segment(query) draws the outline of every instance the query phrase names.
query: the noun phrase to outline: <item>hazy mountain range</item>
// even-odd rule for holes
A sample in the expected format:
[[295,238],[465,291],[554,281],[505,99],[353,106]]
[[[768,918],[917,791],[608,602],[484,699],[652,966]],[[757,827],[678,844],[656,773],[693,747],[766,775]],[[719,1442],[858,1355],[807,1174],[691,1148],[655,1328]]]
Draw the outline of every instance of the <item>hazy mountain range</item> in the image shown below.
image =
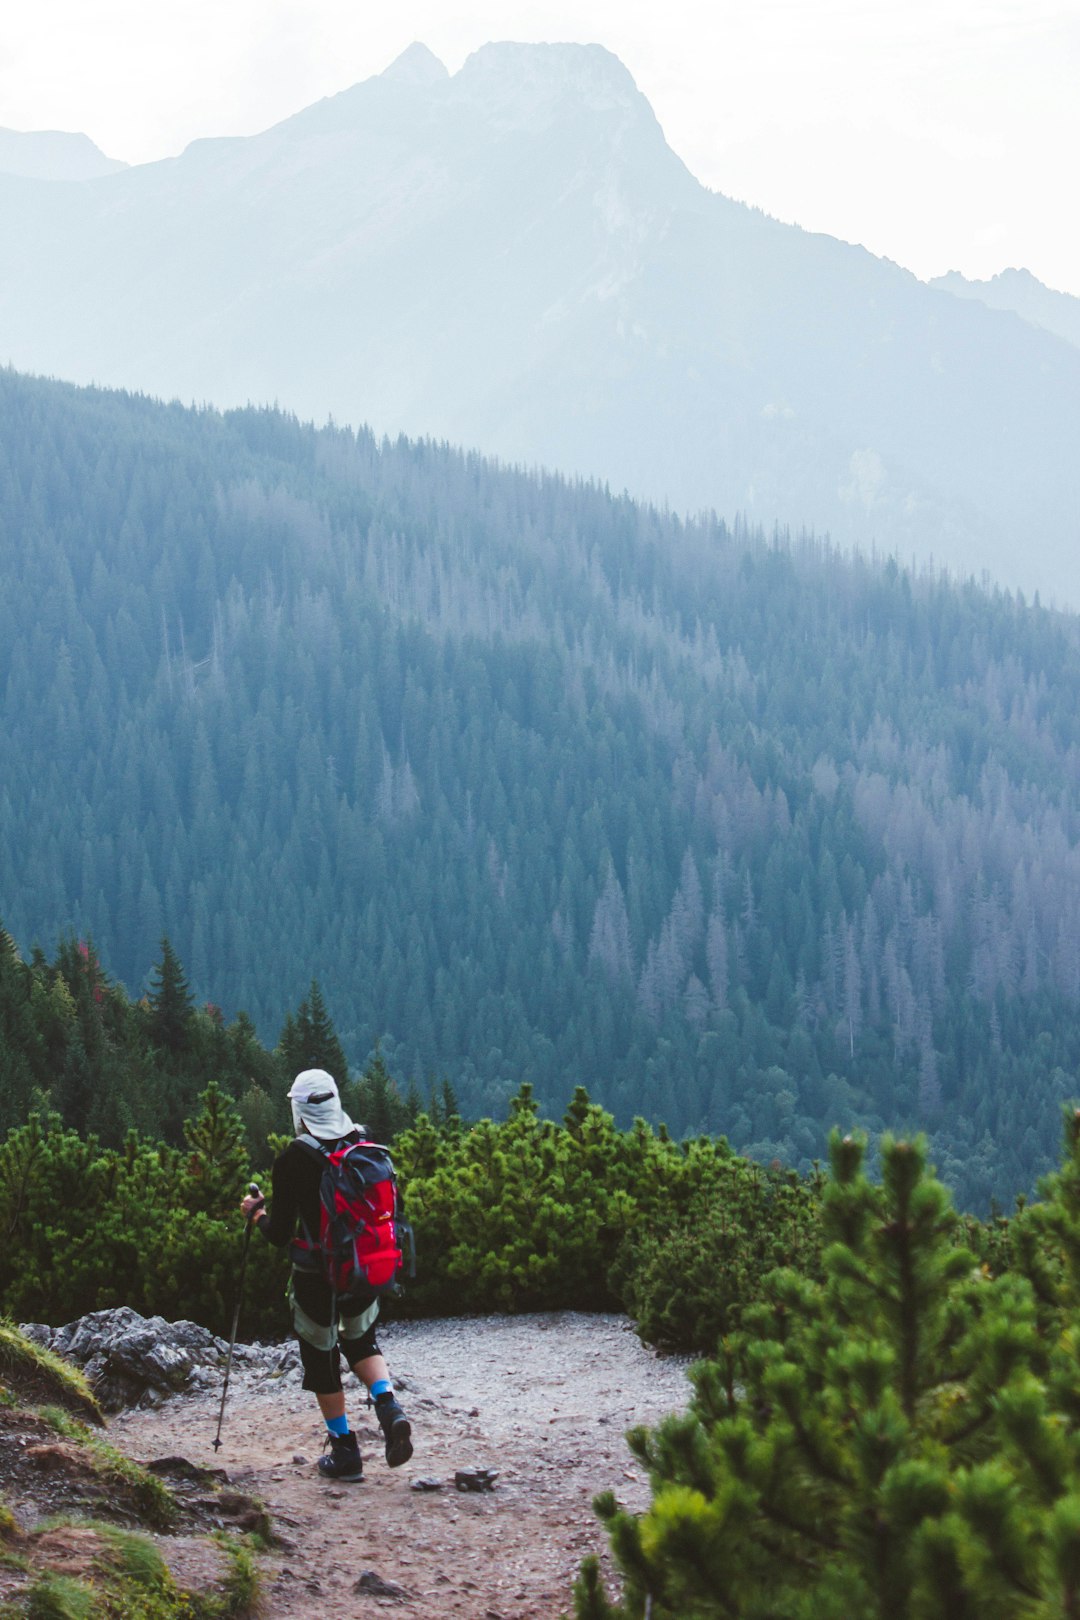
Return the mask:
[[0,128],[0,174],[45,181],[84,181],[120,171],[128,166],[124,163],[107,157],[85,134],[48,131],[26,133]]
[[993,308],[1011,311],[1030,323],[1062,338],[1080,348],[1080,298],[1049,288],[1026,269],[1009,268],[988,280],[969,280],[955,270],[929,283],[960,297],[977,300]]
[[675,505],[830,531],[837,540],[913,553],[1080,603],[1080,355],[1060,338],[977,301],[961,300],[858,248],[778,222],[701,187],[674,153],[625,68],[601,47],[498,44],[478,50],[452,78],[426,49],[414,45],[392,68],[253,137],[196,141],[178,158],[63,183],[0,175],[0,356],[23,369],[224,404],[274,400],[302,415],[442,437],[507,458],[586,474]]

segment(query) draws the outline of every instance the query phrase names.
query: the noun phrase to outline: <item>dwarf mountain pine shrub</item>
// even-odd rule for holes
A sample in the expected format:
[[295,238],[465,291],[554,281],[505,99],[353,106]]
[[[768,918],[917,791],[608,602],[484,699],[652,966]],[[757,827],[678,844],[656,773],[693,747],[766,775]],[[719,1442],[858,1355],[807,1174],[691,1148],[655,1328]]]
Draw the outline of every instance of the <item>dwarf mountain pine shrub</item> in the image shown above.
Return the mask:
[[947,1193],[928,1169],[923,1141],[883,1141],[881,1185],[866,1179],[860,1141],[833,1137],[830,1179],[822,1197],[822,1279],[781,1268],[766,1279],[764,1301],[746,1312],[742,1329],[723,1342],[719,1357],[696,1368],[691,1410],[629,1440],[651,1476],[652,1504],[640,1518],[620,1510],[612,1494],[598,1500],[626,1586],[618,1604],[606,1597],[595,1566],[586,1566],[576,1590],[576,1620],[650,1615],[652,1620],[1069,1620],[1080,1614],[1080,1328],[1075,1261],[1080,1254],[1080,1117],[1071,1126],[1066,1164],[1018,1241],[1038,1282],[1018,1268],[995,1278],[961,1243]]

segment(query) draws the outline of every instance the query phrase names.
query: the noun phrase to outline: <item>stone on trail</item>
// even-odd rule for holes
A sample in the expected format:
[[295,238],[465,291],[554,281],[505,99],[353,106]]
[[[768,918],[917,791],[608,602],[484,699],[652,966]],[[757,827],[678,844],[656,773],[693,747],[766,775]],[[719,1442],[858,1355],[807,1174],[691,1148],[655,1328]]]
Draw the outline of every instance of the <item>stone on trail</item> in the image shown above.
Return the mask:
[[410,1481],[410,1490],[418,1492],[433,1492],[443,1490],[443,1480],[436,1478],[417,1477]]
[[456,1470],[454,1478],[454,1482],[457,1489],[463,1492],[480,1492],[493,1490],[498,1477],[498,1471],[484,1468],[471,1468],[473,1469]]
[[381,1577],[374,1571],[365,1571],[354,1584],[353,1591],[380,1598],[391,1599],[397,1601],[409,1601],[412,1595],[404,1588]]

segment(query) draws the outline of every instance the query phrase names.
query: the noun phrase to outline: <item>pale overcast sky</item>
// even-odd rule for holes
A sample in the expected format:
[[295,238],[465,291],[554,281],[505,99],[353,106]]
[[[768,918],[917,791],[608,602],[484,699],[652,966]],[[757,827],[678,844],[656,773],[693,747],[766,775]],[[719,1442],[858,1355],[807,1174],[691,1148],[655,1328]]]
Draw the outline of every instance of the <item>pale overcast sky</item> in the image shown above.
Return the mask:
[[620,56],[652,104],[671,144],[702,182],[778,216],[864,244],[927,277],[952,268],[983,278],[1009,265],[1025,265],[1050,285],[1080,295],[1080,227],[1076,203],[1080,134],[1080,0],[577,0],[571,4],[481,0],[448,7],[445,0],[399,0],[382,8],[357,0],[11,0],[0,19],[0,127],[83,130],[109,155],[136,163],[174,154],[196,136],[252,133],[385,67],[413,39],[423,40],[454,72],[469,52],[490,39],[599,41]]

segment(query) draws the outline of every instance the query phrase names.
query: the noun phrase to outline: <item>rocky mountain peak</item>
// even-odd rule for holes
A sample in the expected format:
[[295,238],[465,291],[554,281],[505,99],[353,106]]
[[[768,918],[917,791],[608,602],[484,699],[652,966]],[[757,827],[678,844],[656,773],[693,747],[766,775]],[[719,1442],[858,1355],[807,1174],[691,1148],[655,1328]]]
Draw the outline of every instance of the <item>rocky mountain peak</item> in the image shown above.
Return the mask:
[[490,107],[498,107],[517,122],[528,122],[531,116],[569,99],[595,113],[635,108],[652,117],[651,110],[624,64],[608,50],[597,44],[499,42],[487,44],[469,56],[453,82],[458,93],[476,98]]
[[448,70],[427,46],[417,40],[409,46],[379,75],[383,80],[422,86],[438,84],[446,81],[449,77]]

